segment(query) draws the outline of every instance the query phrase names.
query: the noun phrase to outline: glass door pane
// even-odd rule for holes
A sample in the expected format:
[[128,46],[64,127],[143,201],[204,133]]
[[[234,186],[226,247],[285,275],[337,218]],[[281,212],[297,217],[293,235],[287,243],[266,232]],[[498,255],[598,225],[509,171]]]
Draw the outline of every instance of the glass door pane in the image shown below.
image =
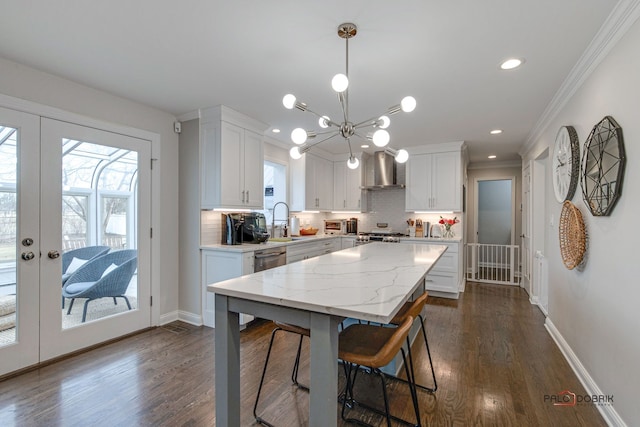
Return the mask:
[[16,190],[18,166],[17,143],[18,130],[12,127],[0,126],[0,346],[14,344],[16,340],[16,316],[17,236],[17,197]]
[[[150,142],[122,135],[48,119],[42,119],[43,156],[49,160],[42,168],[43,204],[42,216],[52,225],[43,229],[43,251],[42,276],[62,276],[62,284],[56,288],[43,284],[41,290],[41,317],[50,321],[41,324],[41,330],[47,331],[42,341],[42,352],[44,359],[62,354],[137,330],[150,325],[149,229],[150,225]],[[51,257],[52,252],[61,254]]]
[[38,359],[38,328],[39,312],[31,308],[38,305],[39,265],[39,197],[39,117],[5,109],[0,107],[0,375],[37,363]]

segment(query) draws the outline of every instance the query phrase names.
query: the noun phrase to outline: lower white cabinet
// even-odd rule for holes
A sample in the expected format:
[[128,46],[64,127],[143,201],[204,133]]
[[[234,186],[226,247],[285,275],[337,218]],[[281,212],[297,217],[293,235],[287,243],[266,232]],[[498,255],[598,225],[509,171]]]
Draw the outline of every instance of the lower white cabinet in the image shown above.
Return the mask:
[[[244,275],[254,273],[254,252],[238,252],[225,250],[205,249],[201,249],[201,256],[202,302],[202,314],[204,326],[215,327],[215,301],[214,294],[207,291],[207,285],[238,277]],[[246,314],[240,314],[240,325],[243,325],[254,319],[253,316]]]
[[462,242],[428,240],[424,241],[418,240],[409,240],[401,239],[401,243],[408,244],[422,244],[443,245],[447,246],[447,250],[433,267],[425,279],[425,287],[428,292],[429,290],[431,295],[457,299],[460,291],[464,285],[463,280],[464,280],[462,260]]
[[287,264],[294,262],[303,260],[330,253],[341,249],[341,242],[340,238],[333,238],[329,239],[325,239],[318,241],[307,242],[292,244],[294,245],[287,246]]
[[356,237],[354,236],[344,236],[340,238],[341,242],[341,249],[345,249],[355,247],[356,241]]

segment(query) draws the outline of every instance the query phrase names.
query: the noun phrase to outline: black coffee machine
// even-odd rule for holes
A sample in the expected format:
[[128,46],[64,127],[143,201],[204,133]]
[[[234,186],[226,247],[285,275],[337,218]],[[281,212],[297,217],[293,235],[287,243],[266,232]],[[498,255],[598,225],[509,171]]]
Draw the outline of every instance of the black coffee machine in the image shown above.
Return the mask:
[[241,214],[244,222],[244,234],[243,241],[246,243],[252,243],[256,244],[266,242],[270,236],[267,230],[265,215],[263,213],[255,212]]
[[231,213],[227,214],[222,214],[222,245],[239,245],[243,243],[244,225],[244,221],[241,213]]

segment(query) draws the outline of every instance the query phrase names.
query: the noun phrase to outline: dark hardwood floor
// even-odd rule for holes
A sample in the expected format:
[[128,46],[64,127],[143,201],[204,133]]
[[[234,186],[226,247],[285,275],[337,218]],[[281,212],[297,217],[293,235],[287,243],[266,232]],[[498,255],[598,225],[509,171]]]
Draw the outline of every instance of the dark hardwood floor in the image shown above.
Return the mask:
[[[556,406],[545,400],[545,395],[554,395],[566,389],[580,395],[585,392],[543,325],[544,319],[540,311],[529,303],[526,293],[519,288],[468,283],[466,291],[458,301],[431,297],[428,302],[427,327],[439,388],[435,394],[418,391],[423,425],[448,426],[598,426],[605,425],[595,406],[588,404],[573,406]],[[0,382],[0,426],[215,426],[213,329],[175,322]],[[297,341],[295,337],[282,334],[276,341],[259,411],[268,420],[287,427],[308,424],[308,394],[291,386],[289,378]],[[254,425],[251,412],[272,327],[272,323],[262,321],[241,333],[242,425]],[[405,384],[395,382],[390,385],[393,412],[410,420],[413,415],[411,401]],[[355,393],[363,399],[374,399],[379,391],[378,383],[364,375]],[[305,339],[300,375],[302,382],[308,384],[308,343]],[[414,358],[426,360],[423,341],[419,337],[414,344]],[[420,367],[419,380],[427,384],[430,374],[427,362]],[[381,423],[380,417],[364,415],[364,419],[376,425]]]

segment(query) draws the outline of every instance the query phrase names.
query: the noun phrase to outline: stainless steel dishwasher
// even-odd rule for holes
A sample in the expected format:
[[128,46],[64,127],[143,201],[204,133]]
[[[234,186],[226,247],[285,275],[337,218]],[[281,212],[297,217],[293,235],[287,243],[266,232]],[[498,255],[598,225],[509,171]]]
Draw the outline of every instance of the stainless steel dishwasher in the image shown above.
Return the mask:
[[254,272],[258,272],[284,265],[286,264],[286,249],[283,245],[282,247],[277,247],[255,251],[254,258],[255,256],[254,268]]

